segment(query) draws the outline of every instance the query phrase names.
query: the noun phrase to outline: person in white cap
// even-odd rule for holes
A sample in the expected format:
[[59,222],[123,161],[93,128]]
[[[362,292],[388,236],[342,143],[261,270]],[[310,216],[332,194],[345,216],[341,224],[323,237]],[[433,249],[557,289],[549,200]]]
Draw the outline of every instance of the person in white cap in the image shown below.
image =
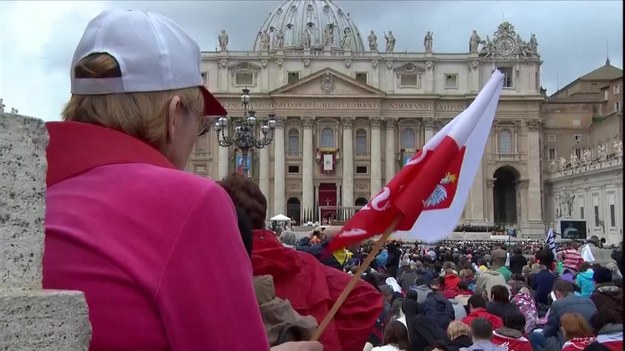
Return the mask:
[[[228,350],[233,351],[270,350],[252,285],[252,268],[239,234],[233,204],[223,189],[211,180],[182,171],[199,136],[208,131],[212,117],[226,115],[226,111],[204,86],[200,70],[200,48],[174,21],[160,15],[139,11],[115,10],[103,12],[90,21],[76,49],[71,66],[71,98],[62,113],[64,121],[47,123],[50,139],[47,151],[46,238],[43,264],[44,288],[77,290],[85,292],[93,334],[89,350]],[[318,343],[282,345],[283,349],[316,349]]]

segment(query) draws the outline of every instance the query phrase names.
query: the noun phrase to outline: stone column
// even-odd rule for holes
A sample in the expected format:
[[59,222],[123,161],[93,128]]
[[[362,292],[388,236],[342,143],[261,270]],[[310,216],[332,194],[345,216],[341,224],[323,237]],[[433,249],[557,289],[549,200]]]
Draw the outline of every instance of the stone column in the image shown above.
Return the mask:
[[477,93],[480,89],[479,82],[479,61],[475,60],[476,61],[471,61],[469,64],[470,80],[470,84],[469,91]]
[[528,210],[528,221],[533,222],[542,222],[541,203],[541,175],[539,150],[540,144],[540,130],[543,123],[538,119],[534,119],[527,122],[528,132],[528,152],[527,156],[528,160],[528,177],[529,179],[527,201]]
[[224,91],[228,90],[228,60],[226,59],[220,59],[219,62],[218,70],[218,74],[217,89],[220,91]]
[[302,211],[310,211],[314,209],[314,157],[315,153],[313,147],[313,133],[314,119],[311,117],[302,117],[303,133],[303,148],[302,152],[303,158],[303,167],[302,171],[303,175],[302,180]]
[[393,178],[395,174],[396,162],[396,143],[395,139],[396,123],[396,118],[386,118],[385,151],[385,182],[387,183]]
[[0,228],[0,350],[65,350],[69,351],[88,350],[91,334],[87,305],[82,291],[42,290],[42,261],[44,250],[44,229],[46,186],[46,148],[49,140],[45,125],[42,120],[0,112],[0,159],[0,197],[3,201],[0,210],[2,221]]
[[425,85],[425,91],[428,92],[433,92],[434,90],[434,74],[435,76],[434,62],[432,61],[426,61]]
[[480,161],[480,166],[479,166],[469,195],[470,203],[471,220],[474,222],[482,222],[486,221],[484,214],[484,208],[485,204],[484,199],[484,194],[483,190],[484,184],[483,182],[482,161]]
[[437,120],[433,118],[426,118],[423,120],[424,130],[424,146],[436,133]]
[[353,179],[354,175],[353,152],[353,135],[352,124],[354,119],[350,117],[346,117],[342,119],[343,131],[342,139],[343,137],[342,156],[342,185],[342,193],[341,202],[342,206],[354,206],[354,183]]
[[[218,180],[224,179],[229,173],[230,166],[229,147],[223,147],[219,146],[218,155]],[[223,132],[224,135],[227,136],[229,135],[229,124]]]
[[[259,187],[261,191],[266,198],[269,203],[270,198],[269,193],[270,188],[269,183],[269,147],[266,147],[259,150]],[[272,214],[268,211],[267,215],[269,216]]]
[[528,221],[528,205],[527,201],[528,189],[528,185],[529,181],[524,179],[519,181],[517,185],[518,190],[517,195],[518,196],[517,201],[519,208],[517,211],[517,220],[520,226],[526,226]]
[[285,122],[284,118],[278,117],[276,119],[277,123],[274,136],[274,184],[273,205],[274,214],[286,214],[286,208],[285,204],[286,198],[285,173],[285,149],[284,130]]
[[487,212],[486,219],[487,217],[489,223],[493,224],[494,222],[494,183],[495,179],[491,178],[487,179],[487,195],[486,193]]
[[269,90],[269,82],[270,78],[268,66],[268,60],[264,59],[260,62],[261,66],[261,70],[258,75],[259,80],[260,78],[259,84],[261,88],[261,91],[265,92]]
[[382,176],[381,161],[381,131],[380,131],[382,119],[379,117],[370,117],[371,135],[370,173],[371,181],[371,197],[374,197],[382,188],[381,180]]

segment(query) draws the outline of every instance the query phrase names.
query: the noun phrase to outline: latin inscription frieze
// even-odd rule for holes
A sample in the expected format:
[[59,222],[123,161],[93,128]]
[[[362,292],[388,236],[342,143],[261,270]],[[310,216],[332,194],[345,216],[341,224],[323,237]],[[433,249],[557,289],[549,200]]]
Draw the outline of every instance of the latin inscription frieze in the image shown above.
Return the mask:
[[[434,110],[444,112],[461,112],[467,107],[462,104],[433,103],[427,102],[406,102],[394,101],[390,102],[368,101],[343,101],[321,100],[312,100],[304,98],[300,100],[255,101],[252,102],[251,108],[256,110],[275,109],[300,109],[311,110],[315,109],[324,110],[336,109],[359,110],[380,110],[378,109],[393,111],[408,111],[421,110],[430,111]],[[225,108],[229,110],[239,110],[243,108],[242,104],[237,101],[223,101],[222,103]]]

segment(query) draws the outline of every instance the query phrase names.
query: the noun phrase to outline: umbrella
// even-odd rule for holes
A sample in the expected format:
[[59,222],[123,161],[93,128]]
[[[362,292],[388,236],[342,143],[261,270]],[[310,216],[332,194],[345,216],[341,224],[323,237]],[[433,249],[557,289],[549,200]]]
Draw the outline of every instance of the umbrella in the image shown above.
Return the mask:
[[288,221],[292,220],[288,217],[282,214],[279,214],[269,219],[272,221]]

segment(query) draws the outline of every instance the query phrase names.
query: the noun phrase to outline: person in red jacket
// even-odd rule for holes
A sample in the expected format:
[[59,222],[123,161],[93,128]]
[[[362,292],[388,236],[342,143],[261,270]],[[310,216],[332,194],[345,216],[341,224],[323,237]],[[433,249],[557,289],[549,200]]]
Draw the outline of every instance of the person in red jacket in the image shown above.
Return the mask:
[[[288,300],[299,314],[313,316],[320,324],[351,278],[348,274],[323,264],[313,255],[284,246],[272,231],[264,229],[267,206],[266,199],[257,185],[250,179],[237,174],[232,174],[220,182],[230,193],[236,206],[242,208],[249,217],[253,227],[253,243],[252,260],[253,276],[270,275],[274,278],[275,293],[277,297]],[[361,351],[365,344],[382,310],[382,294],[364,280],[360,280],[344,302],[319,340],[324,345],[324,350]]]
[[524,337],[524,330],[526,321],[524,315],[519,312],[511,311],[504,316],[503,320],[504,326],[495,330],[493,333],[492,343],[503,346],[509,351],[532,351],[532,347],[530,341]]
[[598,349],[598,343],[593,334],[593,330],[592,329],[586,320],[582,315],[575,313],[565,313],[560,319],[560,327],[562,331],[563,339],[566,340],[562,348],[562,351],[574,351]]
[[450,268],[445,271],[443,291],[443,294],[446,298],[451,299],[455,298],[459,293],[458,285],[462,280],[455,270]]
[[486,301],[483,296],[477,294],[470,297],[468,301],[469,313],[466,317],[462,319],[462,322],[470,326],[472,321],[476,318],[484,318],[491,322],[493,329],[497,329],[502,327],[503,323],[502,319],[486,311]]

